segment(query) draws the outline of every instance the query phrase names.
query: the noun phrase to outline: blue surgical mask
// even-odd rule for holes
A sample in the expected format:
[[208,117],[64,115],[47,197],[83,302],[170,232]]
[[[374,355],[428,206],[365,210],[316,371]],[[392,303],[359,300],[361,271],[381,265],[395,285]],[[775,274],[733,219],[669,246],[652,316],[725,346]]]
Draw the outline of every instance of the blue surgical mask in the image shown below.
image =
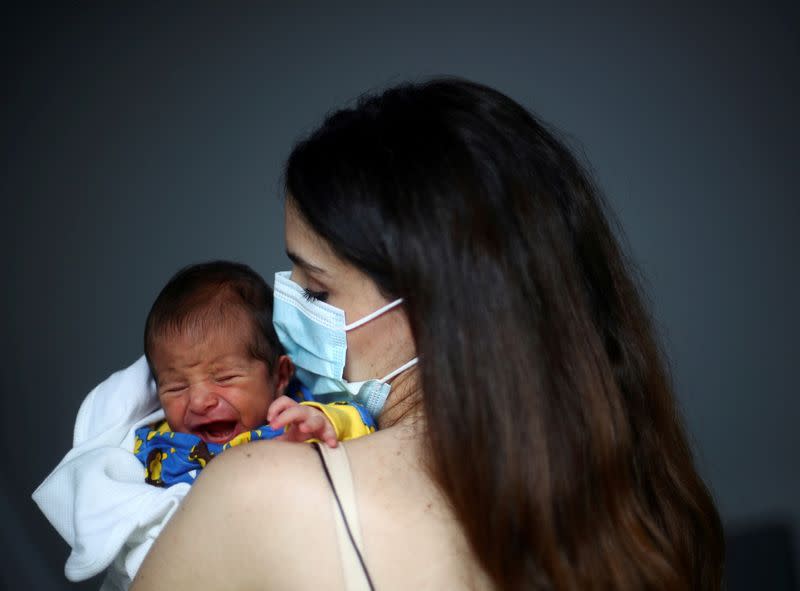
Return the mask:
[[346,333],[371,321],[401,304],[403,299],[398,299],[354,322],[347,324],[343,310],[321,301],[308,299],[303,288],[290,279],[290,271],[275,273],[273,323],[283,347],[296,366],[296,376],[319,401],[353,399],[364,406],[373,417],[377,417],[384,405],[391,388],[389,380],[418,363],[416,357],[382,378],[356,382],[347,382],[343,377],[347,347]]

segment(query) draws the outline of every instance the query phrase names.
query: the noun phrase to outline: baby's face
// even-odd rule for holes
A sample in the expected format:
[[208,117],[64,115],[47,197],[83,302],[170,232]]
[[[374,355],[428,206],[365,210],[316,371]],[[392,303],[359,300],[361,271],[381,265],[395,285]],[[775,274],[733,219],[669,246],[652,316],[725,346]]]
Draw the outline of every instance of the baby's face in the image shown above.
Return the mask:
[[247,432],[266,423],[267,410],[275,395],[275,388],[265,362],[253,358],[248,351],[249,332],[244,322],[242,330],[220,329],[201,336],[192,333],[158,338],[150,356],[157,377],[158,395],[169,425],[173,431],[193,434],[208,442],[221,444],[229,441],[240,433]]

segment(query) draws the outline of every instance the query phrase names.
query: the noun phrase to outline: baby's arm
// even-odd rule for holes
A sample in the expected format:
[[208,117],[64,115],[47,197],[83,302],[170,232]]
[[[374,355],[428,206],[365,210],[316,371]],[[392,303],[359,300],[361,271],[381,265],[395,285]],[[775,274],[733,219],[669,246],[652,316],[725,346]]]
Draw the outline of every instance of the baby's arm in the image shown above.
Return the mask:
[[375,424],[363,408],[353,403],[343,402],[325,404],[307,401],[299,404],[287,396],[281,396],[272,403],[268,411],[268,421],[273,429],[278,429],[285,426],[294,426],[278,439],[293,441],[304,441],[313,438],[323,441],[331,447],[335,447],[338,441],[344,441],[375,432]]

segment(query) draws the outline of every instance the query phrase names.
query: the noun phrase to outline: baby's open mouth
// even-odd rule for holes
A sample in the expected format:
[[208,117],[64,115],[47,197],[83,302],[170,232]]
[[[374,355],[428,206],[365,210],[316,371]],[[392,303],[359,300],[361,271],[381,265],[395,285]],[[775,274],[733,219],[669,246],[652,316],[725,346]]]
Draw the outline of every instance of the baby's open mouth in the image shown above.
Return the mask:
[[215,443],[222,444],[227,442],[237,435],[236,431],[237,421],[215,421],[198,426],[194,432],[207,443]]

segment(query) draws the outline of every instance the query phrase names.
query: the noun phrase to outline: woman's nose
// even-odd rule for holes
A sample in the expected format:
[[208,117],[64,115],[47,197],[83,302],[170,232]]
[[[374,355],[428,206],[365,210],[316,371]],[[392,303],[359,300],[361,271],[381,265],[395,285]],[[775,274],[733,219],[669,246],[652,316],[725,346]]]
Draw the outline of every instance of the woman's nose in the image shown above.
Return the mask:
[[189,407],[192,412],[198,414],[203,414],[214,408],[218,403],[218,399],[210,385],[206,383],[199,383],[190,387],[190,392]]

